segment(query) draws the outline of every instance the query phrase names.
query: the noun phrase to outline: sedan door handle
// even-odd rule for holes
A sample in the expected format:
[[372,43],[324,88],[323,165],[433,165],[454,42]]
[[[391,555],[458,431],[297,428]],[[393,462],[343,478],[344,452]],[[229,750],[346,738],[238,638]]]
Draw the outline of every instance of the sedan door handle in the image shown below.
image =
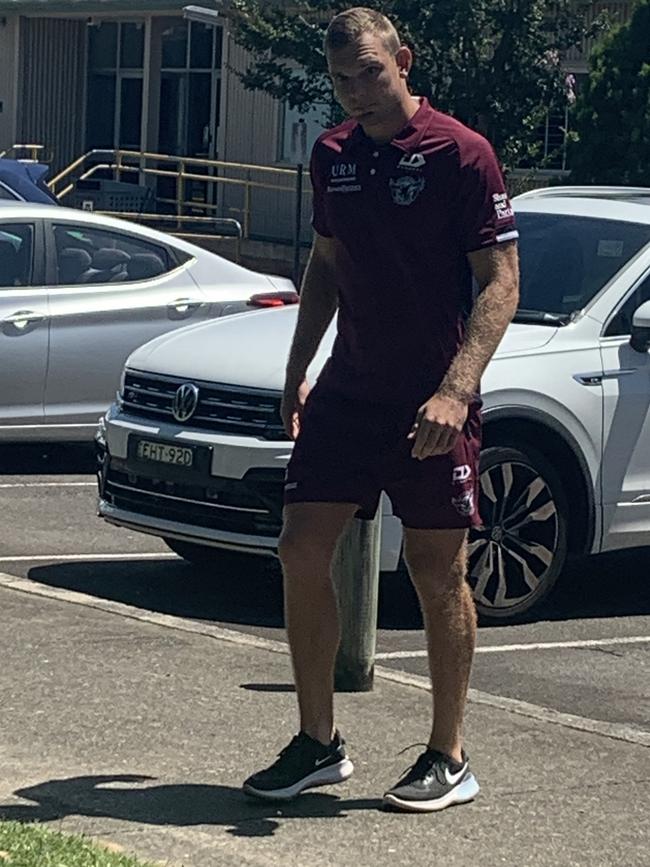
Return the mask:
[[185,298],[178,298],[168,304],[167,308],[170,313],[183,316],[189,314],[199,307],[203,304],[203,300],[199,299]]
[[2,325],[10,325],[19,330],[23,330],[30,324],[32,324],[45,321],[48,317],[44,314],[30,310],[20,310],[2,320]]

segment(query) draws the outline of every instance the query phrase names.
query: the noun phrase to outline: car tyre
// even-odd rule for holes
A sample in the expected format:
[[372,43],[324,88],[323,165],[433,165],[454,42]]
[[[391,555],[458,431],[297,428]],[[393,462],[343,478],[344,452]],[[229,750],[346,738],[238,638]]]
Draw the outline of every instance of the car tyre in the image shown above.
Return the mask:
[[534,610],[537,614],[553,589],[565,565],[568,552],[568,501],[558,472],[543,454],[527,445],[490,446],[482,450],[480,464],[480,511],[484,527],[470,533],[468,577],[481,623],[505,624],[527,619]]

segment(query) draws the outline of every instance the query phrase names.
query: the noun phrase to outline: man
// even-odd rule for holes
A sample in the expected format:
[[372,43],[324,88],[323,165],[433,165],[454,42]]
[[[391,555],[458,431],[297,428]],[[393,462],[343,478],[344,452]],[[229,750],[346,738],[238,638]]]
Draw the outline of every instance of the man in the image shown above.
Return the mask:
[[[462,746],[462,721],[475,640],[475,611],[466,578],[468,528],[478,524],[478,464],[480,440],[479,380],[515,311],[519,297],[515,221],[493,151],[485,139],[410,94],[407,81],[413,58],[388,19],[374,11],[357,7],[334,17],[324,38],[327,60],[336,95],[350,120],[320,136],[311,156],[315,239],[303,283],[299,316],[288,362],[282,414],[287,431],[297,438],[286,474],[284,525],[279,547],[284,574],[286,618],[300,712],[300,730],[272,766],[251,776],[243,786],[248,795],[286,800],[311,787],[343,781],[354,771],[333,718],[333,669],[340,635],[330,567],[336,543],[347,522],[356,514],[372,516],[385,489],[404,528],[404,556],[422,608],[432,681],[434,714],[428,745],[405,777],[385,793],[384,804],[404,810],[431,811],[473,799],[479,790]],[[305,379],[307,369],[338,306],[338,333],[332,354],[311,393]],[[472,275],[480,291],[472,306]]]

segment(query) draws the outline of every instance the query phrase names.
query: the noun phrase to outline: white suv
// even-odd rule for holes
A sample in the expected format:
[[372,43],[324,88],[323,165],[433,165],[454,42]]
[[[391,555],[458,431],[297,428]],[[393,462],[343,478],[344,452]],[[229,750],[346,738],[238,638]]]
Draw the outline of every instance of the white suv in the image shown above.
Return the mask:
[[[486,526],[471,536],[470,582],[482,617],[510,622],[540,603],[554,584],[568,556],[650,543],[650,190],[557,188],[525,194],[515,200],[519,227],[522,282],[521,308],[483,378],[484,442],[481,464],[481,513]],[[99,514],[112,523],[163,537],[173,550],[194,562],[214,558],[214,546],[274,556],[281,523],[283,476],[292,445],[284,435],[278,414],[284,368],[297,313],[294,307],[187,327],[147,343],[128,358],[118,399],[101,422],[97,439],[100,464]],[[382,569],[395,571],[400,563],[401,527],[385,497],[382,503]],[[335,331],[331,326],[308,373],[313,381],[329,354]]]

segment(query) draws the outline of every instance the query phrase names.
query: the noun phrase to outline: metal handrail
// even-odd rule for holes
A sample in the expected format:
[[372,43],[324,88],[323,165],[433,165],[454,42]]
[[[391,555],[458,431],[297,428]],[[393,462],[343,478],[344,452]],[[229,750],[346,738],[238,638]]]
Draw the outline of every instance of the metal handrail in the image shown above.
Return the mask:
[[[92,149],[79,157],[72,163],[47,182],[52,192],[59,197],[56,187],[59,182],[70,175],[87,161],[96,156],[112,156],[114,160],[111,166],[119,171],[127,167],[122,165],[122,159],[150,160],[172,162],[186,164],[190,163],[197,166],[238,170],[249,172],[258,172],[296,178],[297,168],[287,168],[209,159],[179,155],[160,154],[155,152],[137,151],[117,149]],[[210,177],[201,175],[202,180]],[[294,189],[288,186],[280,189]],[[177,171],[169,174],[177,175]]]
[[[244,198],[243,207],[229,209],[241,215],[243,239],[250,239],[252,192],[257,189],[292,194],[294,202],[294,215],[293,238],[295,269],[297,275],[299,270],[300,252],[300,233],[304,196],[311,193],[311,186],[304,183],[305,171],[301,164],[292,169],[243,163],[231,163],[226,161],[131,150],[94,149],[81,156],[47,183],[49,188],[60,202],[73,191],[77,182],[87,180],[100,171],[110,171],[115,180],[121,180],[123,172],[141,176],[162,177],[176,180],[175,199],[156,197],[155,201],[175,206],[176,216],[180,218],[189,209],[208,211],[216,208],[211,202],[196,202],[185,198],[185,181],[193,181],[215,185],[243,187]],[[219,174],[197,172],[198,168],[210,168],[219,170]],[[245,177],[226,177],[223,171],[233,171],[239,174],[243,173]],[[94,158],[99,160],[86,168],[87,162]],[[291,179],[293,183],[281,183],[286,179]],[[153,160],[157,165],[146,165]]]
[[[49,188],[60,202],[73,191],[78,182],[90,178],[99,171],[110,171],[115,181],[121,180],[123,173],[137,173],[142,179],[146,176],[175,179],[175,195],[174,199],[155,197],[156,202],[174,205],[176,219],[180,220],[188,209],[207,211],[219,208],[210,202],[198,202],[185,198],[185,181],[191,181],[228,186],[239,186],[243,188],[243,207],[229,207],[230,211],[241,217],[243,239],[250,239],[252,204],[252,192],[257,189],[290,194],[293,202],[294,218],[291,235],[294,252],[294,280],[298,281],[300,269],[300,253],[302,245],[300,234],[305,197],[311,194],[310,176],[301,163],[291,168],[214,160],[189,156],[162,154],[153,152],[104,148],[89,150],[48,181]],[[132,218],[145,219],[144,215],[132,214]],[[199,173],[201,169],[214,170],[214,172]],[[237,177],[228,177],[225,173],[235,173]]]
[[[15,152],[28,150],[31,154],[27,159],[34,161],[38,161],[38,157],[41,151],[45,151],[45,146],[40,144],[15,144],[0,152],[0,158],[3,158]],[[19,157],[13,157],[17,159]]]

